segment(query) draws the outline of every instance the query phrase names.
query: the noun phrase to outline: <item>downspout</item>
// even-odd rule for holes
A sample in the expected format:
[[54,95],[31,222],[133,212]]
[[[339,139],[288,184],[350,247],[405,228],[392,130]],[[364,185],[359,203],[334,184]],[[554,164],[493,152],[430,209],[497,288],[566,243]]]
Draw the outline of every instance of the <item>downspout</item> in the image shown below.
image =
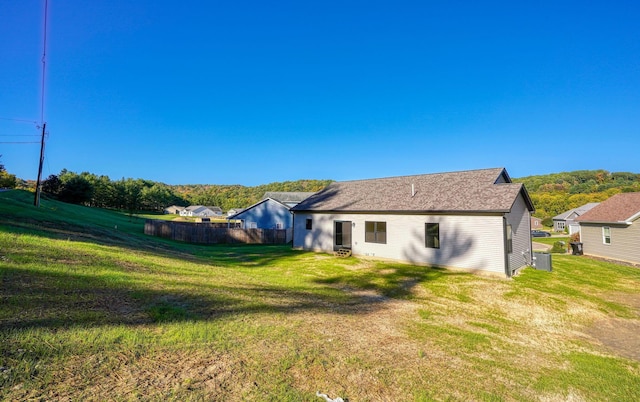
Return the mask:
[[511,272],[510,268],[508,251],[507,238],[507,221],[506,216],[503,215],[503,249],[504,259],[505,273],[507,278],[511,278]]
[[292,249],[294,249],[295,235],[295,213],[293,213],[290,209],[289,211],[292,215],[292,229],[291,227],[292,235]]

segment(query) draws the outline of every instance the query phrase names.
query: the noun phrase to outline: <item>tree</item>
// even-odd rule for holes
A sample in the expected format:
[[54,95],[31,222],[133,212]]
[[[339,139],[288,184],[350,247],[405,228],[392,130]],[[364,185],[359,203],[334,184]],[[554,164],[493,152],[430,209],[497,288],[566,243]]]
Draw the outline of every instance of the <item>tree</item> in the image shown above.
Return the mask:
[[[8,173],[5,169],[4,165],[0,162],[0,188],[15,188],[16,186],[16,176]],[[0,157],[2,156],[1,154]]]
[[149,187],[143,188],[142,193],[143,208],[149,210],[162,211],[166,207],[174,203],[175,203],[177,197],[174,195],[169,187],[160,183],[156,183]]
[[64,181],[58,197],[61,201],[76,204],[89,204],[93,196],[94,189],[91,183],[85,178],[77,175],[73,175]]
[[62,183],[58,176],[52,174],[45,179],[42,183],[42,192],[55,196],[59,195],[60,191],[62,187]]

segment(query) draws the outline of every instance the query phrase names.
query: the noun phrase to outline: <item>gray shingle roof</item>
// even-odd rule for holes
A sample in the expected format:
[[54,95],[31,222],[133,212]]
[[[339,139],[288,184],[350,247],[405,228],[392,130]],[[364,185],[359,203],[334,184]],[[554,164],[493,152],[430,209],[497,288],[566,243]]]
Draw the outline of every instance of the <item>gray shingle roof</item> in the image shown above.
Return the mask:
[[265,192],[265,193],[262,199],[270,198],[277,201],[281,203],[289,203],[293,202],[298,203],[316,193],[312,192]]
[[324,189],[292,208],[293,211],[377,212],[509,212],[519,193],[523,194],[529,210],[535,210],[523,185],[512,183],[505,169],[501,168],[488,169],[406,176],[332,183]]
[[640,214],[640,192],[632,193],[619,193],[602,202],[576,219],[579,222],[623,223],[627,223],[637,219]]
[[575,213],[577,217],[578,216],[582,215],[599,204],[598,202],[593,202],[595,203],[588,203],[579,207],[569,210],[558,215],[554,217],[553,216],[553,220],[565,220],[573,214]]

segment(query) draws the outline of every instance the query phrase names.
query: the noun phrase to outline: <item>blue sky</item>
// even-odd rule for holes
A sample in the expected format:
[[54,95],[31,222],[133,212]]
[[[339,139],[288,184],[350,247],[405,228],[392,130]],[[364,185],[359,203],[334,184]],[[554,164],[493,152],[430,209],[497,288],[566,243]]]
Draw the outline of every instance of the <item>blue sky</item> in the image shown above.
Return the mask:
[[[61,169],[107,175],[112,179],[142,178],[169,184],[232,184],[255,185],[297,179],[345,180],[505,166],[512,177],[588,169],[640,172],[640,3],[636,1],[323,1],[109,1],[49,0],[44,115],[48,133],[43,176],[59,173]],[[0,1],[0,159],[8,171],[24,179],[36,179],[40,144],[15,144],[38,140],[40,122],[44,0]]]

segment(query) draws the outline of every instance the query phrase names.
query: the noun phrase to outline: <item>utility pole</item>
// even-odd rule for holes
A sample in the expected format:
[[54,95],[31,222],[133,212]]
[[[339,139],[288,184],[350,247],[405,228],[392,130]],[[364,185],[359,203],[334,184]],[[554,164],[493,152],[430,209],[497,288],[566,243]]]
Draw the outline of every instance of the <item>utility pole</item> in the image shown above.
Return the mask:
[[44,155],[45,133],[46,123],[43,123],[42,128],[41,142],[40,153],[40,157],[38,173],[37,178],[34,205],[39,208],[40,202],[41,182],[41,178],[44,159]]
[[43,31],[44,35],[43,40],[42,69],[41,98],[41,116],[42,130],[41,139],[40,156],[34,203],[37,208],[40,204],[41,180],[44,157],[45,134],[46,124],[44,121],[44,110],[45,88],[46,57],[47,24],[48,8],[48,0],[44,0],[44,27]]

